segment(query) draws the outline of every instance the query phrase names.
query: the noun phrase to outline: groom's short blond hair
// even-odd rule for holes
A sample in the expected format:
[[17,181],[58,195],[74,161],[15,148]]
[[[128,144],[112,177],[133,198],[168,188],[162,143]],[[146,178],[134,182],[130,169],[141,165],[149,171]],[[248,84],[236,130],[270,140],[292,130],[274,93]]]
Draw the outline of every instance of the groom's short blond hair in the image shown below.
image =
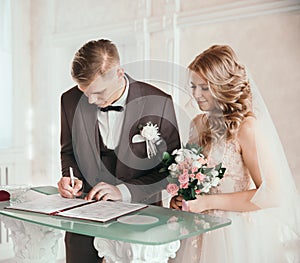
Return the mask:
[[109,40],[103,39],[98,40],[93,40],[88,42],[79,49],[76,53],[72,62],[72,66],[71,73],[73,80],[81,86],[87,86],[99,75],[103,76],[113,67],[120,64],[120,60],[118,51],[116,46]]

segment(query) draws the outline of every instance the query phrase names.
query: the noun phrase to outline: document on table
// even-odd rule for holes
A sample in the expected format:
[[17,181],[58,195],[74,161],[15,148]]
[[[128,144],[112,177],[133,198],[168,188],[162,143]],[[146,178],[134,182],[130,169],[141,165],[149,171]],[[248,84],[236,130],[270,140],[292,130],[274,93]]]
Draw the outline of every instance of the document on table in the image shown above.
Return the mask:
[[6,207],[6,209],[10,209],[34,212],[48,214],[54,214],[67,209],[90,203],[92,201],[88,201],[83,199],[70,199],[61,197],[60,194],[56,194],[52,195],[45,195],[38,199],[26,202],[15,204],[11,206]]
[[81,219],[86,219],[94,221],[105,222],[110,220],[115,219],[121,216],[141,209],[148,206],[144,204],[128,203],[117,201],[98,201],[88,205],[77,207],[73,209],[64,211],[57,214],[64,217],[76,218]]
[[82,199],[70,199],[61,197],[58,193],[54,195],[47,195],[38,199],[31,201],[21,203],[6,207],[6,209],[18,210],[27,211],[46,214],[51,215],[57,215],[65,217],[96,221],[101,222],[105,222],[114,219],[118,217],[141,209],[148,206],[143,204],[129,203],[118,201],[97,201],[93,200],[89,201]]

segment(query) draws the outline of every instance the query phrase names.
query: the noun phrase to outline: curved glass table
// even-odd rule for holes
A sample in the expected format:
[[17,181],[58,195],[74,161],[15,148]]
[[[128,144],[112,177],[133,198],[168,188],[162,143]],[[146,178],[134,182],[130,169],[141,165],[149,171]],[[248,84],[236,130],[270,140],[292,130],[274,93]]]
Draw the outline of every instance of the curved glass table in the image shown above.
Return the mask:
[[137,253],[149,253],[149,249],[145,252],[140,252],[142,246],[157,250],[166,255],[161,255],[161,262],[166,262],[169,257],[174,257],[180,245],[180,240],[230,225],[231,221],[229,219],[202,214],[191,213],[160,207],[150,205],[144,209],[131,213],[130,216],[137,215],[137,217],[155,219],[150,222],[131,223],[121,219],[113,220],[106,223],[102,223],[85,220],[77,219],[64,218],[60,216],[46,215],[32,212],[5,210],[4,207],[9,204],[6,202],[0,202],[0,212],[3,216],[47,227],[75,233],[87,235],[96,237],[94,244],[100,256],[105,256],[107,262],[116,262],[118,258],[114,254],[120,254],[120,250],[124,255],[117,256],[123,259],[122,262],[129,262],[138,258],[145,257],[145,255],[137,255]]

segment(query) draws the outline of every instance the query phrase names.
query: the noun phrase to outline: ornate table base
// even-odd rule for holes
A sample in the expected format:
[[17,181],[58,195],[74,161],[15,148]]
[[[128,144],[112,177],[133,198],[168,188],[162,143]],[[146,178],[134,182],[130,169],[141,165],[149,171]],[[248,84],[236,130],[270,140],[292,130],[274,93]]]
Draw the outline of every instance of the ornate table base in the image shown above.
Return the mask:
[[22,263],[52,263],[56,261],[57,254],[58,250],[58,240],[62,235],[61,231],[51,228],[7,217],[1,216],[1,221],[4,222],[5,227],[10,230],[10,236],[12,239],[14,248],[15,256],[14,261]]
[[106,263],[145,263],[143,262],[152,263],[167,263],[169,258],[173,258],[176,256],[176,252],[180,246],[180,241],[178,240],[170,243],[159,245],[147,245],[131,243],[124,242],[99,238],[94,238],[94,245],[97,250],[100,257],[105,257]]

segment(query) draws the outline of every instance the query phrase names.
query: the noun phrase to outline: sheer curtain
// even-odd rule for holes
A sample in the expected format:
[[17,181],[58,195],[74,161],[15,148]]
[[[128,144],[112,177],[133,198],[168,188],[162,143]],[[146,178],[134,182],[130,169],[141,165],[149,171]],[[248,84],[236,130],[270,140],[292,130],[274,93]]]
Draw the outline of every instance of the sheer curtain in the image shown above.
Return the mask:
[[12,86],[12,63],[11,40],[11,0],[0,0],[0,95],[0,150],[6,148],[10,148],[12,145],[12,121],[13,117],[12,108],[12,93],[13,95]]

